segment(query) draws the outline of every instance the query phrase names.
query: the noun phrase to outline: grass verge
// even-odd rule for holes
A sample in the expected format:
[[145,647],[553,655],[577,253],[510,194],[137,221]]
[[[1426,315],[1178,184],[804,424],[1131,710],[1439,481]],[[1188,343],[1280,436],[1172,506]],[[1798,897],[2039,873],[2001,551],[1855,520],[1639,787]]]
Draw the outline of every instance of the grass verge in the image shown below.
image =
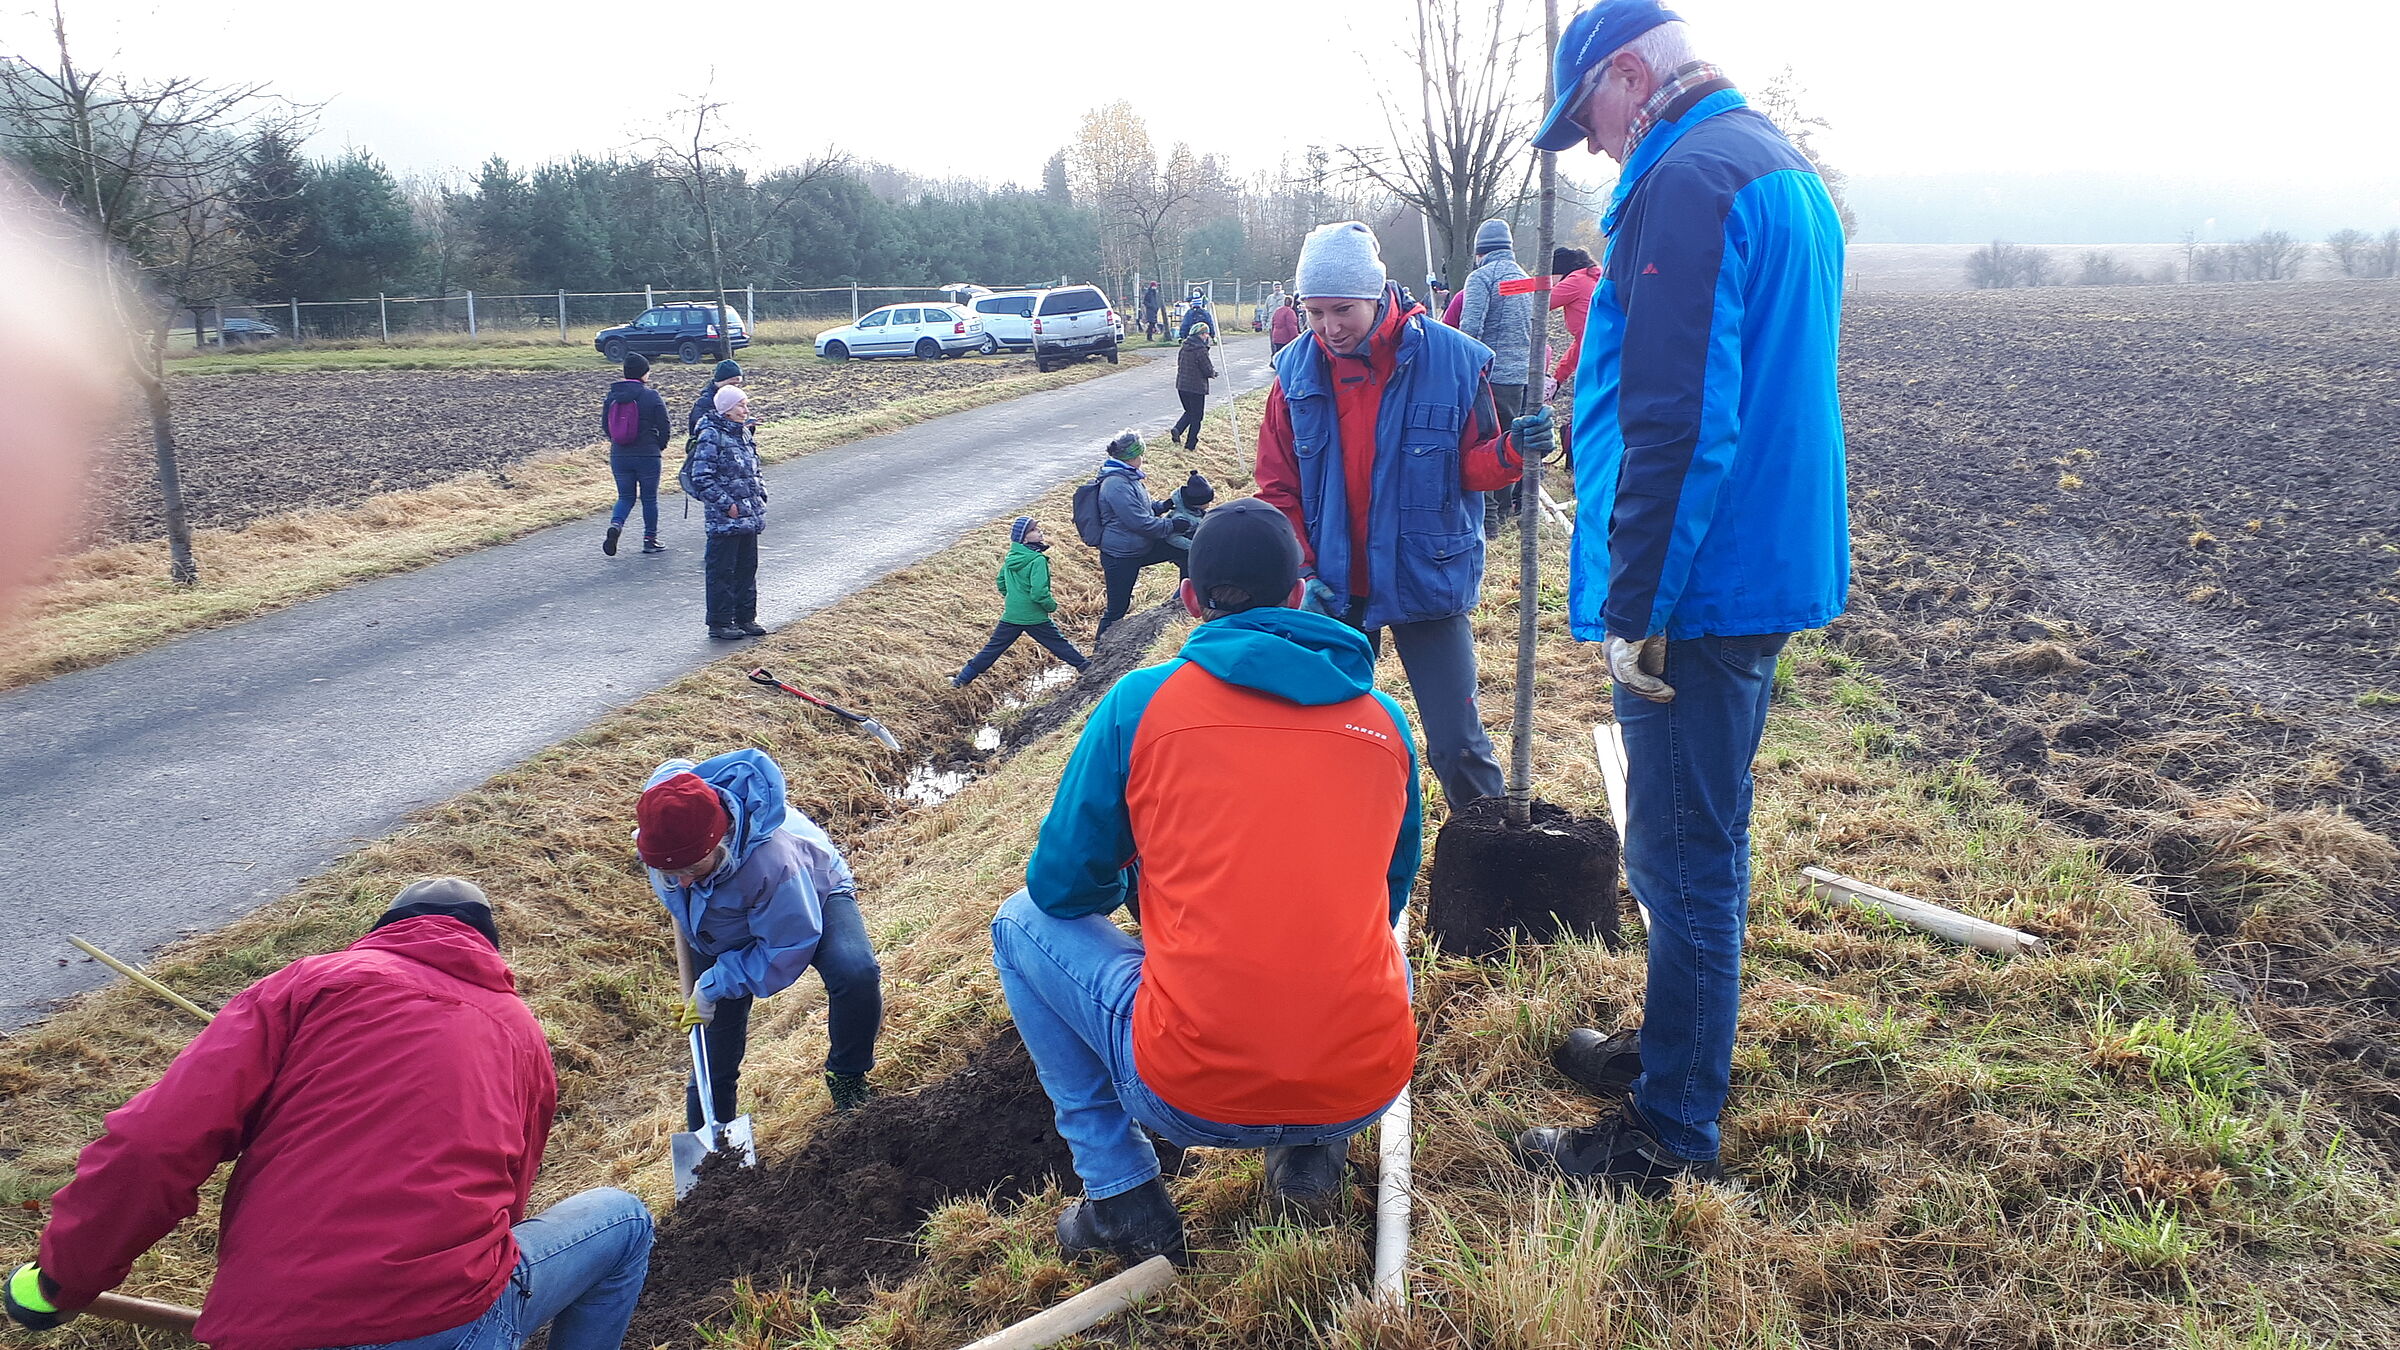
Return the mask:
[[[518,461],[500,475],[478,471],[423,488],[380,494],[351,507],[280,514],[234,529],[197,530],[192,541],[203,581],[188,589],[170,584],[163,540],[97,549],[62,560],[1,631],[0,691],[106,662],[187,633],[247,619],[374,577],[405,571],[588,515],[615,499],[605,444]],[[940,394],[898,400],[879,409],[827,418],[796,418],[771,423],[761,431],[761,458],[775,462],[1001,400],[1090,379],[1114,368],[1088,363],[1045,374],[1030,372]],[[662,496],[678,495],[671,480],[662,483]]]
[[[1420,952],[1415,1299],[1400,1308],[1358,1303],[1368,1264],[1363,1212],[1341,1228],[1299,1228],[1264,1217],[1256,1154],[1214,1154],[1175,1183],[1201,1260],[1191,1277],[1108,1332],[1108,1343],[1216,1347],[1915,1346],[2364,1347],[2385,1345],[2400,1299],[2400,1194],[2389,1158],[2343,1134],[2237,1008],[2212,990],[2186,936],[2145,894],[2021,810],[1975,770],[1917,759],[1890,705],[1850,659],[1805,638],[1792,648],[1758,766],[1757,885],[1726,1157],[1746,1188],[1687,1188],[1660,1202],[1619,1202],[1522,1173],[1504,1143],[1522,1125],[1588,1118],[1594,1109],[1545,1066],[1563,1027],[1622,1027],[1639,1015],[1642,955],[1571,944],[1522,949],[1488,967]],[[751,696],[729,661],[660,692],[353,856],[269,909],[171,953],[153,968],[177,988],[218,999],[292,957],[346,943],[400,883],[428,871],[467,871],[497,895],[521,984],[557,1046],[564,1106],[541,1197],[607,1181],[660,1201],[680,1079],[662,921],[625,848],[624,825],[640,775],[665,755],[759,743],[792,768],[794,795],[850,848],[887,975],[886,1091],[948,1073],[1001,1010],[983,930],[993,904],[1013,887],[1075,728],[1041,741],[940,807],[901,812],[880,789],[891,767],[868,743]],[[1009,1206],[962,1198],[927,1221],[925,1268],[827,1330],[824,1303],[792,1289],[753,1283],[691,1313],[723,1347],[949,1347],[1056,1300],[1094,1278],[1053,1259],[1054,1193]],[[994,683],[951,692],[940,680],[990,622],[998,526],[774,638],[763,655],[904,730],[913,755],[967,733],[991,712]],[[39,1200],[105,1111],[156,1073],[190,1028],[120,986],[0,1046],[0,1093],[24,1143],[0,1175],[0,1198]],[[1563,551],[1552,546],[1542,589],[1536,776],[1544,796],[1587,813],[1604,809],[1588,728],[1607,714],[1601,665],[1565,634]],[[821,1000],[810,983],[762,1007],[745,1076],[770,1155],[796,1145],[823,1104]],[[1795,873],[1816,861],[2044,934],[2053,954],[2013,962],[1956,949],[1806,893]],[[1516,567],[1503,558],[1479,622],[1488,717],[1506,718]],[[136,1268],[141,1291],[189,1296],[206,1280],[206,1236],[184,1233]],[[1097,605],[1097,570],[1071,545],[1057,560],[1062,611],[1081,633]],[[1242,492],[1241,456],[1215,418],[1195,464]],[[0,1215],[0,1241],[26,1246],[38,1216]],[[1000,689],[1038,664],[1022,649],[989,677]],[[1063,519],[1063,491],[1039,511]]]

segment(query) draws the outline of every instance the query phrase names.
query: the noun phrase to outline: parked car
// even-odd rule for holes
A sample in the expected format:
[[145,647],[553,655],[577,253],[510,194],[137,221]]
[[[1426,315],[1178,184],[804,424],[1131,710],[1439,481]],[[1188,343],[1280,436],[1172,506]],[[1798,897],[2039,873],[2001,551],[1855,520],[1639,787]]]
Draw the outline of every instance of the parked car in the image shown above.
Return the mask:
[[215,342],[221,346],[232,346],[276,340],[281,337],[279,330],[271,324],[256,319],[236,317],[225,319],[217,331]]
[[988,335],[983,320],[954,305],[918,302],[885,306],[860,317],[856,322],[821,333],[814,344],[818,356],[834,360],[883,356],[909,356],[929,360],[985,349]]
[[983,349],[987,354],[1001,350],[1030,350],[1033,345],[1033,321],[1036,307],[1042,295],[1038,290],[990,294],[978,297],[972,303],[973,312],[984,322],[986,338]]
[[1120,331],[1115,313],[1102,291],[1091,285],[1071,285],[1042,292],[1035,309],[1032,342],[1037,368],[1044,371],[1099,355],[1113,364],[1118,361]]
[[594,338],[595,349],[611,362],[620,362],[631,353],[657,357],[672,352],[685,364],[723,356],[750,345],[743,316],[729,305],[726,313],[731,334],[721,339],[717,331],[717,306],[712,303],[672,302],[648,309],[632,323],[602,330]]

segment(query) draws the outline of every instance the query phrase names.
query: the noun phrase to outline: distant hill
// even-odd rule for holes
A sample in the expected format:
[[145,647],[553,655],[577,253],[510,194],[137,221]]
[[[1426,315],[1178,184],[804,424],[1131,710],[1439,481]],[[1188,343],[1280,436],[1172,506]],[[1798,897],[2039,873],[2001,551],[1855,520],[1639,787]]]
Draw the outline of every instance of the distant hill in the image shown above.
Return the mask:
[[1855,242],[1881,244],[1977,244],[1995,239],[2066,244],[2124,244],[2178,239],[2189,229],[2203,240],[2226,241],[2274,228],[2314,242],[2343,227],[2379,232],[2400,225],[2400,174],[2388,171],[2345,180],[2297,185],[2253,179],[2210,181],[2126,173],[1859,175],[1850,179],[1847,196],[1860,222]]

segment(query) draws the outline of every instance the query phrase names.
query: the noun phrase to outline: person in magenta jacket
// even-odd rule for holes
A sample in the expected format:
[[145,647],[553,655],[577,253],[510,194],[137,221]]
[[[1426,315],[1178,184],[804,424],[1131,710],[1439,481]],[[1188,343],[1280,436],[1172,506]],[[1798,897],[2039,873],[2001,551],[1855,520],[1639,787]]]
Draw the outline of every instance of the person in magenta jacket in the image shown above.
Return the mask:
[[613,1350],[622,1339],[645,1279],[653,1222],[640,1200],[619,1190],[588,1190],[528,1219],[527,1207],[557,1102],[547,1039],[516,990],[487,900],[470,882],[445,877],[407,887],[366,936],[342,951],[299,959],[232,998],[155,1083],[106,1118],[103,1135],[80,1154],[72,1181],[54,1195],[37,1262],[18,1267],[7,1284],[6,1312],[22,1326],[47,1330],[120,1284],[141,1254],[199,1208],[201,1190],[222,1163],[235,1163],[222,1203],[215,1277],[193,1335],[216,1350],[287,1350],[366,1345],[518,1344],[546,1325],[555,1350]]

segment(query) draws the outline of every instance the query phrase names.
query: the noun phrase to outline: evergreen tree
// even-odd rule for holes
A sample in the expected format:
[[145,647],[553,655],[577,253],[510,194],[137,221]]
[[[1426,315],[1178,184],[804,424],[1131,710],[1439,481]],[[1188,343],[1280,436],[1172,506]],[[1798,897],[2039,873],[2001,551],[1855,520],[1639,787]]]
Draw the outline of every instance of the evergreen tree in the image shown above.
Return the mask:
[[301,196],[301,234],[307,250],[293,265],[289,293],[304,299],[354,298],[400,289],[420,266],[424,244],[400,185],[378,159],[355,148],[339,159],[310,164]]
[[467,208],[468,238],[464,270],[467,289],[514,290],[520,283],[531,248],[532,193],[526,181],[501,157],[496,155],[484,161]]
[[306,194],[310,170],[300,155],[297,140],[272,127],[256,136],[242,156],[231,204],[246,236],[254,243],[257,293],[273,297],[288,297],[300,294],[312,241],[308,239]]

